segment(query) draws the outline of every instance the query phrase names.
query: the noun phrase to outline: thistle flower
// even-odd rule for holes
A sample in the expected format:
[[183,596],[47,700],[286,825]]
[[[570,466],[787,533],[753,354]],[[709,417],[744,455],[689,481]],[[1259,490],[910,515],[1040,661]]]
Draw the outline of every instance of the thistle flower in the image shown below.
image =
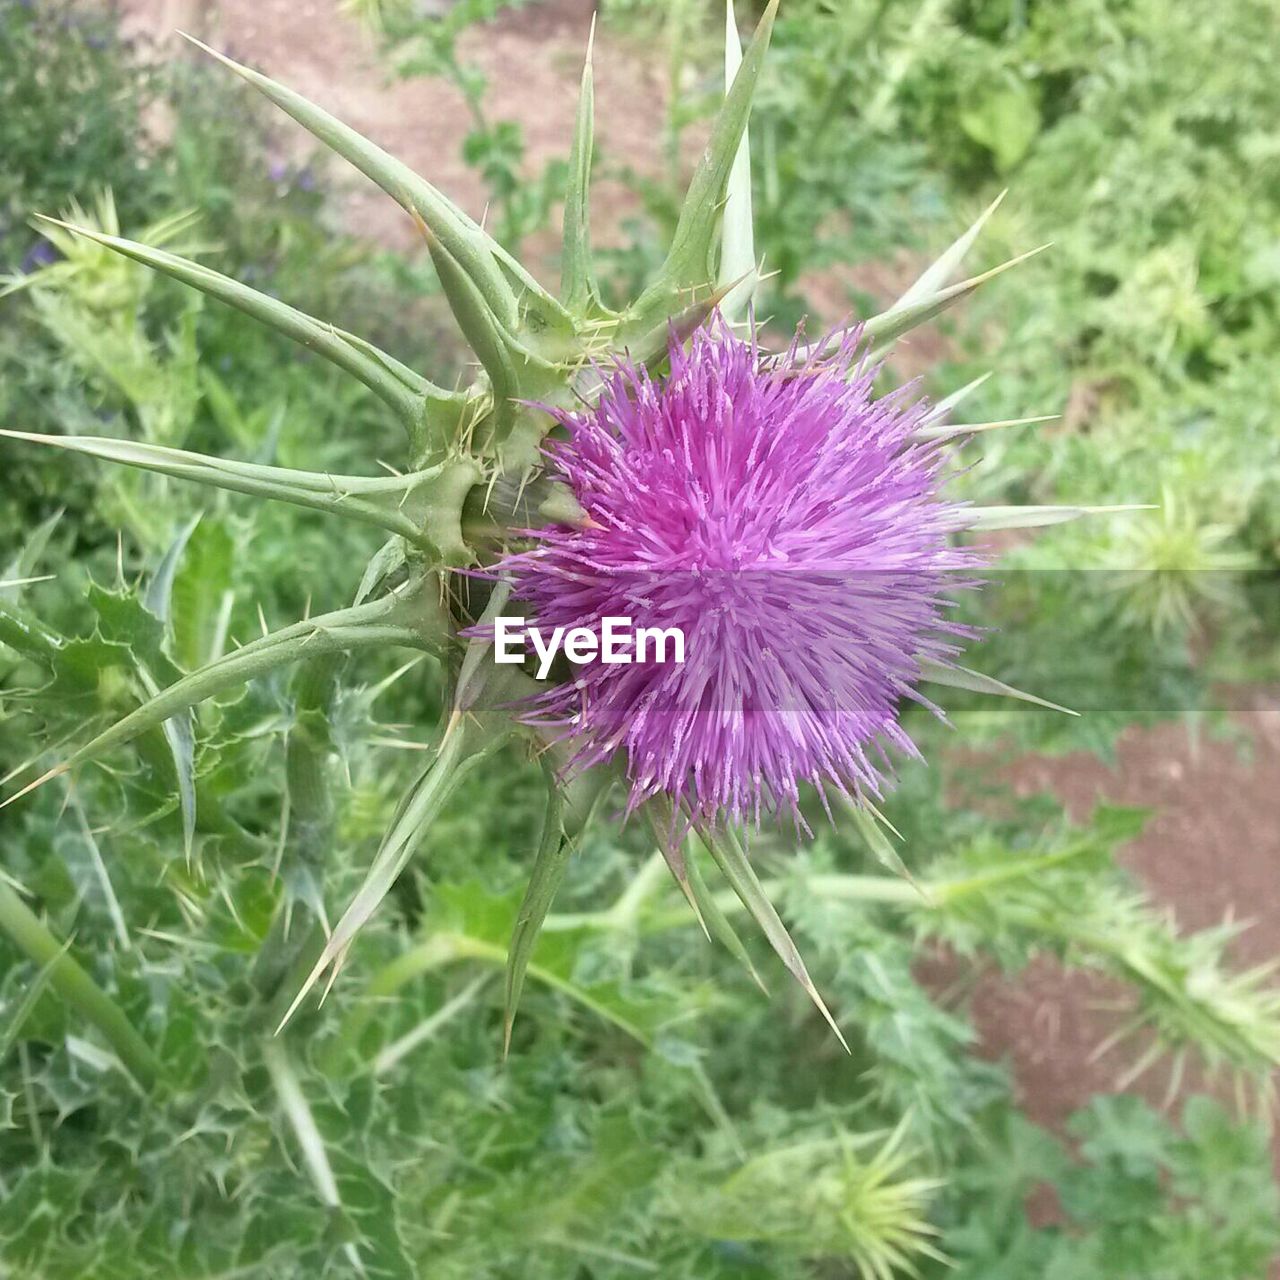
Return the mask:
[[903,699],[919,699],[920,658],[946,663],[961,629],[945,619],[945,574],[975,564],[976,555],[949,543],[959,512],[939,494],[945,477],[938,446],[914,436],[929,408],[904,390],[876,398],[875,374],[856,329],[814,350],[797,339],[781,360],[764,360],[754,340],[740,340],[723,319],[695,333],[687,352],[673,339],[665,379],[622,359],[593,407],[553,413],[569,437],[548,446],[549,465],[570,487],[590,521],[540,530],[537,547],[504,562],[518,598],[534,606],[538,626],[599,630],[605,617],[625,617],[646,628],[677,628],[686,639],[683,664],[590,662],[534,700],[530,718],[561,729],[574,745],[573,765],[591,767],[626,749],[631,808],[662,792],[702,819],[754,820],[783,808],[799,819],[800,783],[830,784],[846,795],[881,794],[889,748],[917,754],[898,720]]
[[[951,307],[1022,259],[955,281],[996,200],[890,308],[827,345],[766,357],[711,318],[718,304],[732,320],[748,303],[759,277],[752,231],[747,120],[778,6],[770,0],[745,50],[726,6],[725,101],[692,179],[665,260],[639,295],[617,310],[605,305],[595,283],[589,231],[594,105],[590,50],[584,69],[565,194],[561,289],[557,297],[443,192],[302,95],[210,49],[210,53],[397,200],[423,234],[444,295],[479,367],[469,386],[441,387],[365,339],[173,251],[186,214],[151,228],[144,241],[124,239],[105,216],[98,227],[38,220],[68,262],[116,253],[194,288],[291,338],[361,382],[405,428],[407,452],[395,474],[338,475],[213,457],[142,440],[0,433],[381,529],[386,540],[364,569],[351,606],[285,626],[188,672],[139,664],[140,706],[92,735],[0,806],[143,735],[162,730],[173,757],[186,853],[223,830],[198,805],[190,713],[197,704],[289,665],[300,667],[289,750],[309,754],[305,719],[324,714],[334,658],[398,645],[439,656],[452,684],[452,707],[432,763],[408,790],[361,886],[332,930],[285,1020],[327,969],[335,968],[418,848],[461,778],[517,732],[548,760],[546,817],[508,953],[507,1035],[534,945],[581,831],[612,774],[591,764],[626,749],[632,804],[659,816],[678,800],[698,823],[716,866],[788,969],[827,1013],[734,828],[742,820],[796,808],[801,781],[834,786],[855,800],[851,816],[879,859],[905,873],[873,810],[892,751],[913,752],[896,716],[921,680],[1004,696],[1029,696],[952,663],[960,631],[946,621],[944,577],[975,562],[946,543],[954,529],[1034,528],[1103,510],[1076,506],[954,507],[941,498],[943,444],[1013,422],[948,424],[947,418],[977,381],[928,408],[901,393],[877,399],[871,390],[878,362],[900,336]],[[466,576],[508,565],[546,621],[580,622],[616,608],[687,626],[691,661],[682,668],[590,672],[577,684],[545,691],[528,727],[535,684],[494,663],[482,636],[510,586],[501,582],[481,620],[466,609]],[[715,898],[678,848],[664,848],[674,876],[711,933],[749,966],[745,950]],[[56,673],[62,650],[39,623],[0,601],[0,641]],[[590,410],[581,412],[585,370],[622,361]],[[558,523],[531,551],[513,552],[513,541],[537,521]],[[33,287],[64,262],[8,286]],[[301,813],[308,799],[290,794],[285,813]],[[566,444],[547,445],[557,424],[569,432]]]

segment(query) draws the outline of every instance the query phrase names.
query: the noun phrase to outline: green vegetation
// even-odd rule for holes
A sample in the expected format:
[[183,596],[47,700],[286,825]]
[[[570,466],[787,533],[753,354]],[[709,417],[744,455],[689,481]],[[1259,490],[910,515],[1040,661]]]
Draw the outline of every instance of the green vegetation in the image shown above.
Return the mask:
[[[709,850],[688,839],[689,879],[722,946],[709,946],[640,821],[618,828],[616,795],[584,829],[529,960],[514,1028],[503,993],[508,949],[544,832],[562,820],[525,748],[506,741],[436,807],[426,842],[358,933],[330,990],[277,1030],[429,761],[459,747],[442,734],[466,667],[407,645],[325,649],[214,693],[0,812],[0,1274],[35,1280],[340,1276],[576,1280],[951,1276],[966,1280],[1191,1280],[1263,1277],[1280,1248],[1280,1204],[1265,1133],[1280,1056],[1280,996],[1267,972],[1241,972],[1229,954],[1232,929],[1182,933],[1116,862],[1148,815],[1108,806],[1073,824],[1052,798],[1007,795],[962,748],[1108,751],[1127,725],[1215,713],[1212,681],[1274,679],[1280,496],[1277,369],[1280,178],[1272,5],[1261,0],[1064,0],[787,1],[751,121],[757,249],[773,271],[758,305],[780,328],[831,299],[828,270],[859,315],[891,300],[877,280],[835,270],[902,245],[937,251],[1008,185],[975,270],[1049,239],[1055,247],[948,316],[928,390],[943,396],[999,365],[964,404],[966,422],[1061,412],[1061,422],[988,432],[965,480],[987,503],[1154,502],[1149,520],[1071,524],[1010,551],[998,588],[983,668],[1086,713],[954,707],[961,734],[914,709],[910,728],[935,769],[908,768],[886,810],[914,884],[886,869],[855,824],[823,825],[804,849],[770,829],[753,839],[750,858],[850,1045],[845,1052],[718,883]],[[296,620],[346,610],[386,528],[102,462],[126,442],[340,477],[401,456],[403,434],[387,403],[276,332],[91,240],[27,221],[41,212],[174,252],[359,334],[451,387],[457,345],[432,272],[350,239],[324,169],[280,159],[279,122],[220,68],[180,58],[157,67],[87,5],[0,3],[0,428],[49,436],[109,437],[98,458],[4,440],[0,525],[0,772],[6,796],[179,679]],[[1015,973],[1045,954],[1105,984],[1124,1007],[1104,1056],[1116,1083],[1054,1133],[1028,1120],[1006,1065],[979,1056],[964,991],[923,977],[941,947],[966,978],[983,965]],[[513,249],[550,220],[570,159],[529,180],[517,128],[490,110],[456,40],[502,5],[462,3],[440,23],[385,2],[370,7],[400,73],[452,75],[474,116],[465,151],[493,192],[497,235]],[[719,30],[686,0],[640,5],[606,7],[620,39],[664,36],[679,94],[667,125],[671,155],[721,96]],[[630,176],[642,215],[629,247],[599,262],[607,299],[651,276],[680,210],[674,172]],[[159,106],[175,121],[162,142],[142,122]]]

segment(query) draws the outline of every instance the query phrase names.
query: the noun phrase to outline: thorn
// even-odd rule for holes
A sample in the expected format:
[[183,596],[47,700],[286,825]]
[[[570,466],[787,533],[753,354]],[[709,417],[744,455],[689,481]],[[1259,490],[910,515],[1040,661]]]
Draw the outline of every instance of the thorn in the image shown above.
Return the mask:
[[333,955],[330,943],[326,943],[321,955],[278,1024],[274,1034],[279,1035],[310,991],[320,976],[332,961]]
[[8,798],[0,803],[0,809],[5,808],[55,778],[69,771],[71,765],[64,763],[56,766]]
[[463,714],[462,710],[455,705],[452,711],[440,744],[440,750],[442,751],[446,744],[450,741],[451,737],[462,718]]
[[320,998],[320,1006],[324,1005],[336,981],[348,951],[348,947],[344,946],[335,956],[332,964],[327,982]]
[[971,436],[1003,428],[1061,420],[1060,413],[979,423],[948,424],[935,426],[923,424],[913,433],[915,439],[922,441],[937,440],[948,441],[955,437],[963,435]]

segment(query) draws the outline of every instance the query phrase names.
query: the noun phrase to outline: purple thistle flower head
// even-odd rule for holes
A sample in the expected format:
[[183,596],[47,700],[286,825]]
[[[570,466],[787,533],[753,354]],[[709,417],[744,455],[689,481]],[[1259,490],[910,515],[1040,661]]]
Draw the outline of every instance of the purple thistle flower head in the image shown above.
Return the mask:
[[942,460],[936,446],[912,440],[928,407],[905,390],[878,398],[855,330],[825,357],[795,342],[785,356],[770,361],[718,319],[694,335],[687,351],[672,341],[669,374],[660,379],[623,361],[608,375],[594,408],[555,414],[567,437],[549,445],[550,469],[567,482],[589,517],[586,527],[541,529],[536,545],[501,564],[539,629],[586,627],[599,635],[605,617],[630,618],[634,627],[680,628],[686,638],[684,663],[586,663],[524,708],[527,719],[560,727],[582,768],[625,751],[632,807],[663,792],[699,821],[760,820],[763,814],[797,813],[802,781],[856,795],[879,795],[891,770],[888,748],[917,754],[898,721],[904,699],[915,699],[922,657],[947,662],[964,630],[945,617],[956,572],[976,564],[974,553],[949,545],[958,509],[941,498]]

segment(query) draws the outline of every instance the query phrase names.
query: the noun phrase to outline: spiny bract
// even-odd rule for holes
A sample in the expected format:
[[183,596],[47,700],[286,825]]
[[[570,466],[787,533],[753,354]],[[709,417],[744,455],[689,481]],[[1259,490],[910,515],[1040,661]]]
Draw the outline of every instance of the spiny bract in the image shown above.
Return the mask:
[[[340,476],[245,463],[116,438],[4,434],[359,521],[388,536],[364,572],[352,607],[298,622],[181,675],[12,797],[150,731],[180,722],[194,705],[290,663],[322,664],[341,654],[400,645],[438,654],[452,678],[452,707],[435,758],[405,797],[361,888],[337,924],[292,1008],[342,956],[424,839],[460,778],[513,733],[525,734],[548,767],[547,818],[508,955],[507,1037],[530,955],[576,839],[616,772],[610,754],[627,752],[633,803],[645,809],[685,896],[740,958],[743,948],[670,834],[694,823],[721,872],[789,970],[827,1013],[746,855],[732,821],[798,803],[800,782],[830,779],[851,793],[853,820],[881,859],[902,870],[874,810],[876,740],[908,748],[896,711],[920,679],[1019,698],[1027,695],[948,662],[937,575],[968,563],[946,543],[948,530],[1039,526],[1089,513],[1081,507],[950,508],[936,497],[940,445],[999,424],[948,425],[946,417],[973,385],[929,408],[871,394],[876,367],[895,341],[1021,259],[952,284],[990,209],[889,309],[822,351],[769,358],[720,327],[698,332],[718,308],[740,318],[758,278],[751,227],[747,118],[775,16],[773,0],[744,52],[728,13],[725,102],[691,182],[665,262],[638,298],[616,312],[602,303],[592,273],[587,221],[594,107],[590,55],[584,71],[565,202],[562,288],[557,298],[437,188],[302,96],[218,54],[213,54],[403,205],[424,236],[443,291],[481,370],[469,388],[447,391],[359,337],[173,252],[89,227],[59,226],[173,277],[280,331],[363,382],[405,426],[408,464],[401,473]],[[492,660],[483,630],[509,599],[510,581],[491,581],[508,561],[545,615],[580,620],[616,603],[602,576],[618,563],[642,566],[656,596],[677,613],[699,609],[697,591],[721,597],[694,626],[693,662],[679,677],[589,672],[582,690],[546,688]],[[576,745],[559,741],[565,726],[532,729],[519,708],[540,693],[555,719],[581,715]],[[179,795],[188,852],[204,830],[193,786]],[[572,432],[547,475],[544,442],[559,421]],[[580,566],[587,582],[570,591],[558,569]],[[627,369],[602,388],[599,370],[624,357]],[[540,553],[529,550],[528,530],[545,525]],[[782,563],[802,566],[800,581],[776,571]],[[710,574],[730,574],[729,585],[707,586]],[[747,582],[766,563],[768,583]]]

